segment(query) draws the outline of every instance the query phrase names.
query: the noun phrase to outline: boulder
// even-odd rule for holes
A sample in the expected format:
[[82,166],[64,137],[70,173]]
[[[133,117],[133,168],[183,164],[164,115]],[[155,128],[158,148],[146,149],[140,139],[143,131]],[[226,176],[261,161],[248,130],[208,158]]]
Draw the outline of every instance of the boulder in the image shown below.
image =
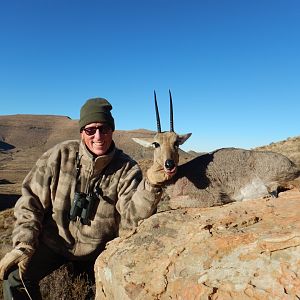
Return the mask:
[[105,250],[97,259],[95,265],[96,287],[96,299],[122,300],[179,299],[185,300],[198,299],[300,299],[300,192],[294,189],[279,194],[279,198],[269,198],[230,203],[222,206],[203,208],[192,208],[180,209],[158,213],[140,223],[135,230],[110,242]]

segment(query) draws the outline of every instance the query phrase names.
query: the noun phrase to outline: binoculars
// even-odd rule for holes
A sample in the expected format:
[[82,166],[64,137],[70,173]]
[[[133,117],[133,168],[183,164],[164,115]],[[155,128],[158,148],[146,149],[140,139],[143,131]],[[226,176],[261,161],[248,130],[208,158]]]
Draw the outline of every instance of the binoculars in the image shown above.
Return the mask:
[[79,217],[81,221],[81,223],[85,225],[89,225],[92,211],[95,201],[95,196],[88,194],[75,192],[74,199],[70,210],[69,219],[72,221],[76,220],[78,216]]

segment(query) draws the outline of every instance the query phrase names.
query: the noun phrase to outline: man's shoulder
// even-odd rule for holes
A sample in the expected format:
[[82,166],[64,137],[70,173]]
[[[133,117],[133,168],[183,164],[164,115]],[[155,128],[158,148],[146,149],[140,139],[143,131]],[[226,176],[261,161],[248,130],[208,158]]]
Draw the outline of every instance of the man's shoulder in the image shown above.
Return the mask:
[[78,150],[80,142],[79,140],[65,140],[67,141],[60,142],[60,143],[55,145],[55,146],[51,148],[54,149],[61,150],[64,149],[74,149]]
[[57,144],[48,150],[44,155],[49,156],[56,156],[61,154],[62,153],[67,153],[72,154],[70,153],[75,153],[78,151],[80,142],[79,140],[67,140]]
[[121,170],[125,171],[125,173],[129,171],[130,170],[140,171],[140,168],[138,164],[132,157],[125,153],[120,149],[116,148],[116,150],[113,158],[110,165],[109,169],[112,171],[112,169],[115,173],[117,170]]
[[125,163],[129,163],[134,165],[138,163],[129,155],[123,152],[123,150],[116,148],[116,150],[115,157],[119,160],[124,162]]
[[76,157],[79,147],[80,142],[77,140],[68,140],[57,144],[43,153],[41,157],[37,160],[36,165],[39,166],[52,166],[62,162],[63,161],[72,161],[76,159]]
[[78,150],[79,149],[80,141],[78,140],[68,140],[64,141],[56,145],[58,148],[63,149],[74,149]]

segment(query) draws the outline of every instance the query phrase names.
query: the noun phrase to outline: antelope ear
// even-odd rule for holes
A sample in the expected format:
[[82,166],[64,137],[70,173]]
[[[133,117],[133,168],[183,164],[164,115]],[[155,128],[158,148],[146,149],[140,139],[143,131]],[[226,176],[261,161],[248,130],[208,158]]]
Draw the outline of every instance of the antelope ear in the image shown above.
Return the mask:
[[143,146],[144,147],[153,147],[153,139],[151,138],[132,138],[133,141]]
[[180,145],[184,144],[187,139],[193,134],[191,133],[187,133],[189,134],[179,135],[178,134],[178,138],[177,140],[179,145]]

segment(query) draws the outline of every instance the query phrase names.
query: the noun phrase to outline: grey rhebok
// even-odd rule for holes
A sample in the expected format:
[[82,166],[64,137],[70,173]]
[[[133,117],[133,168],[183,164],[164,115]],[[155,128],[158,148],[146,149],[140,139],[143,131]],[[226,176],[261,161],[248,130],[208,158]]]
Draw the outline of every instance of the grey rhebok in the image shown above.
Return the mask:
[[[300,172],[296,165],[283,155],[269,151],[260,151],[231,148],[223,148],[201,155],[182,165],[178,166],[179,156],[178,152],[179,146],[183,144],[191,135],[191,133],[180,135],[174,132],[173,109],[171,92],[169,90],[170,102],[170,131],[162,132],[161,127],[156,95],[154,90],[154,96],[157,126],[157,132],[152,139],[133,138],[134,141],[145,147],[154,147],[154,155],[153,159],[160,178],[156,178],[157,182],[165,187],[165,199],[169,199],[168,203],[169,208],[188,207],[207,207],[237,201],[247,200],[271,195],[276,197],[279,186],[285,186],[287,182],[294,179],[300,175]],[[151,182],[151,173],[147,173],[149,178]]]

